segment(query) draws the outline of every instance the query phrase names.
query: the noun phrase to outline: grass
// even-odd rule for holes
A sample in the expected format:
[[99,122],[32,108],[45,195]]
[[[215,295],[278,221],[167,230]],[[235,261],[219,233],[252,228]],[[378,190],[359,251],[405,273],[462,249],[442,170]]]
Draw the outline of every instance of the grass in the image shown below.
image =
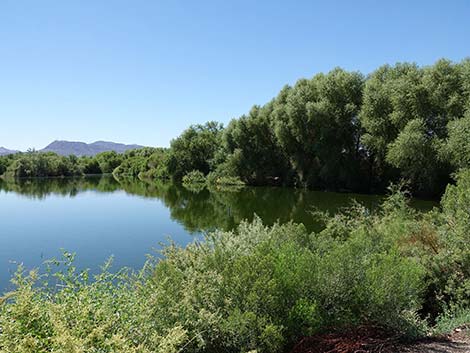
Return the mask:
[[457,308],[444,312],[438,319],[433,329],[433,334],[440,336],[450,334],[456,329],[461,327],[466,326],[470,328],[470,308]]

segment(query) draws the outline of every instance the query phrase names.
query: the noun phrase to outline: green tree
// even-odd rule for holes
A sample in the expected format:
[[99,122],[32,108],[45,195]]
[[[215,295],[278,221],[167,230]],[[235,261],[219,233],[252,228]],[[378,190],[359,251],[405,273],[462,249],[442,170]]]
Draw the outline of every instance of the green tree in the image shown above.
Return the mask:
[[465,117],[460,119],[451,121],[448,125],[448,138],[445,145],[444,158],[449,158],[450,161],[455,168],[470,168],[470,111],[468,111]]
[[428,134],[424,121],[420,119],[415,119],[410,121],[400,133],[393,143],[390,143],[386,158],[389,163],[395,167],[400,169],[404,177],[407,178],[418,191],[432,192],[435,188],[439,174],[438,150],[439,146],[438,140],[434,137]]
[[102,172],[103,173],[112,173],[114,170],[116,168],[121,164],[124,159],[123,155],[119,154],[114,151],[106,151],[108,152],[103,152],[96,155],[95,157],[98,162],[99,165]]
[[45,153],[30,151],[32,152],[18,154],[13,157],[13,161],[8,166],[5,173],[8,177],[18,178],[39,177],[57,177],[66,176],[81,175],[82,171],[78,163],[78,159],[75,157],[64,157],[51,152]]
[[362,98],[363,76],[356,72],[350,73],[338,68],[325,75],[321,74],[317,75],[310,80],[300,79],[293,88],[284,90],[278,99],[286,104],[278,103],[273,113],[274,117],[275,133],[284,152],[288,155],[299,182],[304,185],[337,187],[352,184],[350,179],[352,170],[358,171],[360,126],[358,122],[358,115]]
[[432,66],[423,69],[423,85],[427,93],[427,102],[428,106],[427,115],[423,117],[429,130],[435,135],[440,138],[445,138],[447,134],[447,125],[449,121],[462,117],[465,110],[465,102],[464,87],[462,79],[462,64],[453,64],[451,61],[442,59],[437,62]]
[[9,155],[5,156],[0,156],[0,176],[4,174],[8,168],[8,167],[12,162],[14,157],[12,156],[14,155]]
[[273,101],[263,107],[255,106],[251,109],[250,113],[241,117],[242,118],[232,120],[226,129],[223,136],[224,152],[228,154],[226,163],[226,167],[234,174],[241,177],[243,181],[253,184],[264,184],[276,182],[288,182],[290,170],[289,162],[280,147],[272,127],[271,114],[273,110]]
[[362,141],[365,145],[375,166],[374,174],[380,179],[385,179],[385,184],[392,175],[385,161],[388,145],[394,141],[400,132],[410,120],[417,118],[423,118],[424,112],[427,108],[426,93],[422,83],[422,71],[414,64],[405,63],[392,66],[387,65],[383,66],[371,74],[365,84],[363,102],[360,114],[361,124],[365,131],[362,137]]
[[84,157],[81,157],[78,162],[84,174],[101,174],[102,172],[99,164],[97,159],[93,157],[89,157],[88,156]]
[[221,145],[221,138],[223,129],[222,125],[216,122],[209,122],[203,125],[193,125],[186,130],[177,138],[172,140],[168,158],[168,170],[171,176],[177,180],[181,180],[184,175],[193,170],[198,170],[207,175],[214,167],[214,158]]
[[[374,167],[373,173],[378,183],[383,185],[400,177],[412,178],[413,182],[419,182],[421,191],[439,187],[430,179],[437,180],[444,174],[449,173],[447,163],[438,163],[437,158],[422,160],[413,157],[413,151],[407,151],[403,149],[413,146],[419,149],[417,155],[428,153],[431,144],[435,150],[431,153],[440,153],[448,132],[447,127],[449,122],[462,117],[465,110],[465,93],[464,74],[467,63],[455,64],[447,60],[440,60],[434,65],[420,69],[416,64],[402,63],[392,67],[387,65],[376,70],[368,79],[365,86],[363,103],[360,116],[364,132],[362,139]],[[410,133],[426,145],[418,146],[417,142],[404,143]],[[442,189],[435,189],[434,193],[442,192]],[[423,185],[424,179],[428,180],[427,185]],[[416,180],[421,173],[420,181]]]

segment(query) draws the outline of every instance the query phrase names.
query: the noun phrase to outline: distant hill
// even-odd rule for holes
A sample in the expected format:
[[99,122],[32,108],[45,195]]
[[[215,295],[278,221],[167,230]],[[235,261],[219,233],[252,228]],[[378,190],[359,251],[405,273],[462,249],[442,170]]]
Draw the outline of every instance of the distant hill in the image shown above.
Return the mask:
[[83,142],[61,141],[54,141],[39,152],[54,152],[60,155],[69,156],[67,155],[86,156],[93,156],[101,152],[114,151],[118,153],[123,153],[128,150],[135,149],[143,148],[145,146],[135,145],[129,145],[118,143],[103,141],[97,141],[93,143],[89,144]]
[[10,154],[14,154],[18,152],[19,151],[14,150],[10,150],[6,148],[2,147],[0,147],[0,156],[8,155]]

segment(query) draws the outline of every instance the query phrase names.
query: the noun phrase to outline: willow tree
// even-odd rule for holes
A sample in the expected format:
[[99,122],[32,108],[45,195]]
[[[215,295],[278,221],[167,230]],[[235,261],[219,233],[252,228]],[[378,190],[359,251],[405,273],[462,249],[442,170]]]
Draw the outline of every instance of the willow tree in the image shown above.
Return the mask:
[[[465,109],[465,90],[463,82],[463,66],[446,60],[441,60],[432,66],[421,68],[414,64],[404,63],[393,66],[383,66],[370,75],[365,86],[363,103],[360,116],[362,125],[365,131],[362,140],[374,164],[374,173],[379,183],[386,184],[399,177],[403,177],[419,184],[418,189],[439,192],[445,181],[439,187],[436,181],[450,172],[447,160],[438,158],[447,137],[447,127],[450,122],[463,116]],[[432,144],[434,152],[423,160],[416,156],[427,150]],[[425,143],[419,147],[416,142],[404,143],[410,135]],[[409,147],[410,151],[404,151],[405,146]],[[427,185],[423,184],[426,178]]]
[[449,160],[456,169],[465,168],[470,168],[470,110],[464,118],[452,121],[448,126],[448,136],[445,147],[444,158],[449,158]]
[[184,175],[193,170],[198,170],[207,175],[213,169],[214,161],[217,152],[220,148],[223,128],[222,125],[216,122],[208,122],[203,125],[193,125],[188,128],[178,137],[171,142],[168,159],[168,170],[171,176],[180,181]]
[[299,81],[280,98],[286,102],[272,112],[276,135],[280,145],[289,159],[300,183],[309,186],[325,186],[332,187],[347,186],[353,183],[353,178],[358,176],[359,148],[358,140],[360,135],[360,128],[358,122],[358,115],[361,105],[364,76],[356,72],[347,72],[338,68],[325,75],[321,74],[315,76],[310,80],[303,79]]
[[251,184],[282,183],[289,183],[289,163],[278,142],[272,126],[272,112],[274,108],[273,102],[270,102],[263,107],[255,106],[251,109],[248,115],[244,115],[238,119],[231,120],[224,133],[224,149],[227,154],[226,167],[245,181]]

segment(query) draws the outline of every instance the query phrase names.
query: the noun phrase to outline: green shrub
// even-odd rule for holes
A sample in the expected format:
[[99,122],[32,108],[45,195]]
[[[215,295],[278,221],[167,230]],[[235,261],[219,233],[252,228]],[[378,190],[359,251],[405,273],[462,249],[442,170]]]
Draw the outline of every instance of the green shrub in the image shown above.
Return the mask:
[[162,163],[153,168],[139,174],[139,177],[142,179],[165,180],[169,180],[172,178],[171,177],[165,164]]
[[324,219],[324,228],[315,233],[308,233],[304,226],[291,223],[266,227],[256,218],[252,223],[244,222],[231,232],[217,231],[206,235],[204,241],[190,244],[184,248],[171,244],[163,248],[159,260],[151,259],[138,274],[123,270],[113,275],[105,265],[103,273],[90,280],[87,272],[77,272],[73,265],[73,256],[65,254],[65,269],[39,276],[34,272],[23,276],[21,267],[14,281],[18,288],[0,301],[0,353],[65,352],[250,352],[284,352],[303,336],[371,324],[379,325],[411,339],[428,332],[426,317],[437,318],[436,332],[442,332],[452,326],[460,325],[468,320],[468,246],[467,218],[469,210],[469,172],[461,172],[456,186],[449,186],[442,203],[443,212],[437,210],[423,216],[408,207],[405,194],[396,189],[376,215],[357,204],[342,213]]
[[9,294],[4,304],[0,306],[0,352],[5,353],[74,352],[122,352],[126,353],[177,352],[188,339],[186,332],[181,326],[175,325],[159,334],[152,328],[151,317],[147,314],[141,301],[145,299],[137,289],[144,283],[142,274],[132,275],[124,271],[112,275],[105,266],[103,273],[95,277],[93,281],[88,281],[88,272],[76,272],[72,262],[73,257],[66,253],[65,258],[65,271],[41,276],[43,280],[57,284],[61,290],[56,291],[46,284],[38,283],[39,276],[34,272],[24,275],[20,267],[14,282],[18,286],[17,290]]
[[210,172],[207,177],[207,181],[209,185],[228,186],[244,186],[245,184],[240,178],[236,176],[226,175],[220,173],[214,172]]
[[27,153],[19,153],[12,156],[12,160],[9,164],[5,172],[5,176],[12,179],[19,178],[46,177],[55,177],[78,176],[84,174],[78,162],[78,158],[74,156],[60,156],[51,152],[29,152]]
[[197,170],[193,170],[185,175],[182,179],[183,184],[204,184],[206,183],[206,179],[205,175],[201,172]]
[[470,308],[455,307],[455,308],[446,311],[439,316],[436,324],[433,331],[436,335],[442,335],[451,334],[457,328],[470,324]]
[[441,203],[443,212],[435,215],[433,220],[436,225],[436,229],[438,240],[438,247],[431,257],[427,258],[430,275],[430,296],[434,298],[438,313],[448,309],[453,306],[464,308],[470,308],[470,170],[463,170],[456,177],[457,185],[449,185]]
[[132,274],[122,271],[114,275],[106,270],[90,282],[87,273],[76,273],[72,263],[67,261],[67,269],[45,278],[50,282],[57,280],[63,290],[51,291],[49,287],[35,285],[36,275],[16,277],[18,288],[0,309],[0,352],[84,351],[91,352],[154,352],[171,343],[175,347],[185,346],[187,352],[246,352],[254,349],[260,352],[281,352],[302,336],[320,332],[331,327],[341,328],[370,323],[380,324],[400,332],[409,332],[409,316],[420,308],[424,269],[418,262],[404,256],[383,231],[388,228],[389,218],[375,218],[369,226],[343,225],[343,237],[333,237],[330,229],[340,229],[335,223],[344,223],[344,219],[334,218],[324,231],[318,234],[309,234],[302,225],[289,224],[264,227],[259,219],[251,223],[242,223],[235,232],[217,232],[207,235],[205,242],[192,244],[182,248],[171,245],[163,249],[164,260],[148,263],[140,274]]

